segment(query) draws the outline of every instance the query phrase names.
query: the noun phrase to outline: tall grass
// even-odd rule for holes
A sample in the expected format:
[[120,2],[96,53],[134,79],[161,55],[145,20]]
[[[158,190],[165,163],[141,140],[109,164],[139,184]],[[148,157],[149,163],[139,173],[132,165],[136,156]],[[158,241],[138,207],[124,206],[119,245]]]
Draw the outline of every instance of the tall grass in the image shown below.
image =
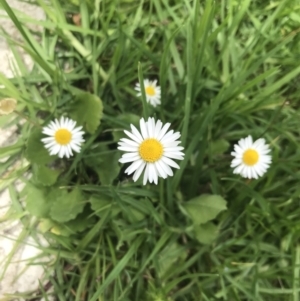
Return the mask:
[[[86,197],[87,211],[83,225],[70,221],[63,225],[52,224],[47,228],[49,218],[38,218],[39,227],[28,227],[28,235],[34,235],[42,228],[51,245],[47,248],[40,246],[42,253],[56,257],[46,267],[46,281],[35,294],[48,298],[51,294],[58,300],[120,301],[199,300],[253,300],[257,301],[280,300],[299,301],[299,214],[299,84],[299,2],[294,0],[272,1],[201,1],[163,0],[125,1],[109,0],[81,1],[37,0],[36,4],[44,8],[46,20],[38,21],[10,8],[8,2],[0,0],[1,5],[22,35],[24,41],[18,42],[2,32],[14,51],[17,63],[22,75],[9,80],[0,74],[0,80],[4,87],[0,91],[1,97],[13,97],[18,100],[20,109],[33,123],[43,125],[52,118],[69,111],[73,100],[82,90],[92,93],[101,99],[103,104],[103,117],[95,132],[88,135],[82,152],[66,164],[57,184],[57,189],[77,185]],[[124,175],[124,168],[116,163],[121,154],[115,151],[116,143],[130,123],[136,124],[139,118],[148,115],[172,123],[172,128],[181,131],[181,141],[185,148],[185,157],[175,175],[156,185],[141,186],[141,182],[134,183]],[[249,181],[233,175],[230,165],[232,145],[238,140],[248,135],[265,138],[271,146],[273,162],[269,171],[262,179]],[[199,230],[184,209],[186,202],[202,194],[221,195],[227,202],[227,210],[221,213],[209,224]],[[18,117],[11,122],[18,124],[20,136],[16,145],[0,149],[0,157],[10,156],[0,169],[2,174],[17,158],[25,161],[24,155],[34,125],[30,121],[21,127]],[[144,78],[158,78],[162,89],[162,106],[156,110],[135,96],[134,84]],[[24,220],[31,220],[32,212],[20,202],[24,194],[15,195],[11,213],[22,212]],[[9,186],[33,165],[25,165],[0,181],[1,189]],[[27,72],[16,48],[21,47],[34,59],[34,70]],[[39,24],[44,30],[40,33],[33,33],[27,28],[27,24]],[[111,183],[103,184],[103,177],[112,178]],[[1,116],[0,121],[4,126],[9,120]],[[74,22],[74,16],[80,16],[80,22]],[[92,170],[96,164],[100,170]],[[26,298],[34,298],[32,293]]]

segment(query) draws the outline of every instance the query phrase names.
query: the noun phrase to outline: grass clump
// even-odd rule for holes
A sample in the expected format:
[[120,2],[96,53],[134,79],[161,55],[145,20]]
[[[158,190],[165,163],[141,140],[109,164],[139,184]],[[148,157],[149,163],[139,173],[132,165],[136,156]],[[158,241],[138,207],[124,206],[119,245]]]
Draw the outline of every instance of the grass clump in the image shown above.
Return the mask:
[[[34,298],[53,295],[57,300],[180,301],[201,300],[289,300],[298,301],[300,249],[298,244],[299,228],[298,184],[299,180],[298,84],[300,69],[298,65],[299,31],[298,5],[297,1],[189,1],[81,1],[36,0],[37,4],[45,10],[46,20],[38,21],[11,9],[5,0],[0,0],[1,5],[23,36],[22,42],[14,41],[3,32],[14,53],[20,74],[9,80],[0,75],[4,88],[0,90],[2,98],[12,97],[18,101],[17,109],[20,114],[1,117],[2,125],[8,122],[18,124],[19,140],[15,145],[3,149],[1,157],[9,157],[4,165],[20,160],[26,165],[2,181],[2,189],[30,168],[32,176],[14,203],[12,211],[22,210],[24,223],[36,218],[38,227],[32,227],[29,234],[43,233],[51,245],[42,248],[43,254],[54,255],[55,260],[48,263],[46,276],[47,284],[40,287]],[[184,158],[174,176],[159,180],[158,185],[142,185],[142,178],[135,182],[123,172],[128,166],[118,163],[121,153],[117,148],[117,144],[131,124],[138,126],[140,118],[149,116],[171,123],[172,130],[181,132],[181,143],[184,147]],[[247,180],[232,174],[230,154],[235,143],[248,135],[265,138],[271,149],[272,163],[266,174],[257,180]],[[61,116],[70,117],[83,127],[85,140],[80,151],[68,160],[49,155],[42,142],[42,128]],[[161,89],[161,105],[154,107],[148,104],[143,88],[145,78],[157,79]],[[35,62],[33,71],[27,72],[17,50],[21,46]],[[31,23],[42,25],[42,33],[32,33],[26,26]],[[141,84],[142,96],[137,98],[134,87],[137,82]],[[20,117],[28,121],[20,126]],[[25,207],[19,200],[25,195]]]

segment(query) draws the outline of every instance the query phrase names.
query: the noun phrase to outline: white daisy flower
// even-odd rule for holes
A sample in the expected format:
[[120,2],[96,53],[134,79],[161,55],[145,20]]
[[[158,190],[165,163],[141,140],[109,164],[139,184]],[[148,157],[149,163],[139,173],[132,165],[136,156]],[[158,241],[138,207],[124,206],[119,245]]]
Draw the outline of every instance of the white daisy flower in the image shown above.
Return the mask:
[[[161,96],[161,90],[160,86],[156,86],[157,82],[157,80],[151,81],[147,79],[144,80],[144,85],[146,97],[147,102],[151,104],[152,106],[156,107],[156,106],[161,104],[161,100],[160,102]],[[138,91],[137,95],[139,98],[142,94],[141,92],[141,88],[139,83],[137,83],[135,89],[137,91]]]
[[72,150],[78,153],[80,152],[80,146],[84,141],[83,136],[84,132],[82,130],[81,132],[82,126],[76,127],[76,122],[68,118],[61,117],[60,120],[56,119],[53,121],[51,121],[49,125],[43,128],[42,132],[51,137],[44,138],[40,140],[45,144],[45,149],[46,147],[51,155],[58,155],[61,159],[65,156],[68,158],[73,155]]
[[251,179],[252,178],[256,179],[262,176],[266,172],[270,165],[272,160],[271,156],[267,154],[270,152],[269,144],[268,146],[265,142],[265,139],[261,138],[254,142],[250,135],[246,138],[240,139],[237,144],[234,145],[234,152],[231,152],[231,155],[235,157],[231,163],[231,167],[235,168],[233,172],[236,174],[240,174],[242,177]]
[[120,140],[118,149],[126,152],[118,162],[125,163],[132,162],[132,164],[124,171],[129,175],[133,173],[133,180],[136,182],[144,170],[143,184],[145,185],[149,179],[150,183],[154,182],[156,185],[158,182],[158,177],[166,178],[169,176],[173,176],[173,172],[170,166],[179,169],[179,165],[171,159],[183,160],[184,155],[181,151],[185,148],[177,145],[181,142],[176,140],[181,136],[179,132],[169,131],[170,123],[164,125],[159,119],[156,123],[154,119],[149,117],[147,122],[142,118],[140,121],[140,133],[131,123],[131,132],[124,130],[125,134],[131,139],[123,138]]

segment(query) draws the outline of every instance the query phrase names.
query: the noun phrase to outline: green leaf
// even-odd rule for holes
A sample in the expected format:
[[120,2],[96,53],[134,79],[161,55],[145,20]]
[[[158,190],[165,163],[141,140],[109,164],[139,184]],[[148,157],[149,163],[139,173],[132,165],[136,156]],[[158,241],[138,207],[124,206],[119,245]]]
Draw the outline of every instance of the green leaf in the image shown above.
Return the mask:
[[223,139],[218,139],[220,140],[212,141],[211,143],[211,147],[210,151],[212,155],[218,155],[222,154],[226,152],[230,146],[229,142],[227,140]]
[[217,238],[218,234],[218,227],[211,222],[208,222],[208,223],[200,225],[196,225],[194,228],[195,237],[200,243],[205,244],[210,244]]
[[79,213],[83,211],[85,204],[84,198],[79,189],[80,188],[75,188],[69,193],[64,190],[60,190],[60,192],[55,199],[50,211],[50,215],[53,220],[60,222],[66,222],[71,220],[75,218]]
[[56,222],[51,219],[42,219],[38,225],[39,229],[42,233],[45,233],[49,231],[53,233],[54,234],[68,237],[79,232],[81,232],[95,223],[95,219],[96,218],[87,216],[83,214],[79,214],[76,218],[76,219],[70,221],[63,224]]
[[204,194],[189,201],[183,205],[183,206],[187,213],[193,221],[194,225],[198,225],[203,224],[213,219],[222,211],[227,209],[226,202],[221,196]]
[[127,210],[129,210],[130,213],[126,215],[126,216],[131,223],[134,223],[144,220],[146,215],[140,211],[136,209],[131,207],[132,208],[128,207]]
[[47,198],[46,197],[46,192],[44,189],[35,187],[35,186],[29,183],[26,186],[27,191],[26,204],[26,210],[27,210],[33,215],[39,217],[48,217],[50,208],[51,206],[51,202],[48,202]]
[[54,184],[55,184],[60,173],[60,170],[50,169],[50,168],[43,165],[38,165],[34,164],[33,167],[33,176],[36,182],[45,186],[50,186]]
[[70,221],[64,224],[65,230],[69,232],[69,234],[75,234],[75,233],[84,231],[87,228],[95,224],[95,219],[94,217],[90,217],[84,216],[81,214],[79,214],[76,218],[76,219]]
[[37,129],[32,131],[28,139],[27,143],[27,147],[25,155],[28,160],[32,163],[40,164],[41,165],[49,163],[54,160],[57,156],[50,156],[47,150],[41,140],[41,139],[45,137],[42,133],[40,129]]
[[90,200],[91,206],[91,207],[95,212],[95,214],[101,217],[108,211],[111,211],[111,217],[113,217],[120,213],[120,208],[114,203],[112,199],[104,195],[100,197],[93,196]]
[[112,184],[113,180],[117,177],[120,171],[120,166],[118,162],[118,160],[120,157],[120,152],[118,151],[111,151],[110,153],[104,154],[101,156],[102,162],[98,162],[100,163],[95,167],[96,172],[97,172],[101,182],[104,185],[108,185]]
[[110,151],[105,147],[101,146],[93,150],[93,156],[85,158],[85,163],[90,167],[97,173],[102,185],[108,185],[112,184],[114,179],[118,176],[121,167],[119,165],[118,160],[120,157],[120,152],[116,150]]
[[160,278],[164,278],[163,277],[169,270],[173,268],[174,264],[184,260],[186,258],[187,254],[186,249],[178,244],[177,242],[171,242],[171,243],[166,245],[166,246],[159,254],[158,259],[157,257],[158,270],[158,274]]
[[103,114],[103,107],[102,102],[99,97],[93,94],[87,92],[83,92],[75,96],[75,101],[73,105],[71,105],[70,115],[73,119],[77,121],[78,124],[84,126],[87,132],[94,133],[100,124],[101,119]]

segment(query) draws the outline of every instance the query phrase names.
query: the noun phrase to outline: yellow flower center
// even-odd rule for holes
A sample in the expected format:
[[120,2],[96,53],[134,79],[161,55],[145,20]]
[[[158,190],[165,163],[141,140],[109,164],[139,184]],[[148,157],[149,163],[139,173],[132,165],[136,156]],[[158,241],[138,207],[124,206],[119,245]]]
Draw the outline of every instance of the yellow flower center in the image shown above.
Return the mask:
[[255,165],[258,161],[259,159],[259,155],[257,151],[253,149],[249,149],[245,151],[243,155],[243,161],[246,165],[251,166]]
[[155,88],[151,86],[149,86],[145,88],[145,90],[146,94],[150,96],[154,96],[155,94]]
[[161,143],[158,140],[154,139],[147,139],[143,141],[139,147],[139,153],[141,157],[144,161],[152,163],[155,162],[161,158],[163,154],[163,147]]
[[69,130],[65,129],[60,129],[56,131],[55,136],[55,140],[58,144],[62,145],[66,145],[70,142],[72,138],[72,134]]

